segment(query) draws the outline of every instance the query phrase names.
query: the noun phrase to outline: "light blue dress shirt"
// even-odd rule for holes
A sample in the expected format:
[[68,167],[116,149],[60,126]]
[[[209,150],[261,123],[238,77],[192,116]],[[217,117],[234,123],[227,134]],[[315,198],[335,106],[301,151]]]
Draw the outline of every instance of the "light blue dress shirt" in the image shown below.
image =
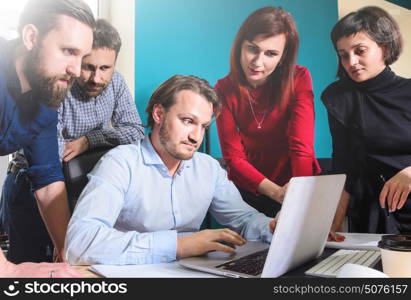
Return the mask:
[[236,231],[248,240],[256,240],[271,241],[272,235],[269,230],[270,219],[245,203],[233,183],[227,179],[226,173],[215,159],[203,153],[195,153],[192,159],[183,161],[174,176],[169,176],[167,168],[152,146],[150,138],[148,137],[134,144],[119,146],[107,153],[99,162],[89,175],[89,182],[81,195],[69,224],[66,239],[66,257],[71,264],[142,264],[170,262],[176,259],[177,236],[185,233],[198,231],[208,210],[219,223]]

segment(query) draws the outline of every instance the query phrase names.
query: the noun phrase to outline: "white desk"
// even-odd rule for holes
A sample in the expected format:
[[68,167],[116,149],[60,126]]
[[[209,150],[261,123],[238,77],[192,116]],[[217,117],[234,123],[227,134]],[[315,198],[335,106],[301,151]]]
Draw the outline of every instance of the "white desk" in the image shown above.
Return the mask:
[[96,265],[91,267],[92,271],[95,272],[104,277],[111,278],[218,278],[219,276],[207,273],[197,271],[185,268],[180,266],[178,262],[174,262],[170,263],[156,264],[132,265],[117,266],[107,265]]

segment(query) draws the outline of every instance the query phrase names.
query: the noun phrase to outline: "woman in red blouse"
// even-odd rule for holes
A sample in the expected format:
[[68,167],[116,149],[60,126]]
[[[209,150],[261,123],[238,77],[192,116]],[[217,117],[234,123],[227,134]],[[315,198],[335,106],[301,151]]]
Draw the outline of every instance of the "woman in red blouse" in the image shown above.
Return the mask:
[[289,180],[294,176],[305,176],[317,174],[320,170],[313,148],[314,132],[314,113],[312,83],[310,74],[307,68],[296,64],[297,51],[299,42],[295,24],[290,14],[281,8],[265,7],[253,12],[241,26],[236,36],[231,52],[230,73],[218,81],[215,87],[220,94],[223,104],[222,111],[217,120],[218,130],[223,156],[227,164],[229,177],[236,185],[247,203],[269,216],[274,216],[279,209]]

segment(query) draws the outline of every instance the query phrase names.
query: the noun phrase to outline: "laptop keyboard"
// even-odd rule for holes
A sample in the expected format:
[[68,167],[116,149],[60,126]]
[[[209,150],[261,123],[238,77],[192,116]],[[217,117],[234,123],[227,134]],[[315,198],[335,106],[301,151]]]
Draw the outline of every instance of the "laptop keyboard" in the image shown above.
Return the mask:
[[346,264],[351,263],[361,265],[368,267],[372,267],[379,261],[380,257],[380,250],[339,250],[316,265],[305,272],[306,275],[316,276],[323,277],[336,277],[340,269]]
[[257,276],[261,274],[265,263],[269,248],[251,254],[235,260],[233,260],[217,266],[215,267],[231,271],[242,273],[254,276]]

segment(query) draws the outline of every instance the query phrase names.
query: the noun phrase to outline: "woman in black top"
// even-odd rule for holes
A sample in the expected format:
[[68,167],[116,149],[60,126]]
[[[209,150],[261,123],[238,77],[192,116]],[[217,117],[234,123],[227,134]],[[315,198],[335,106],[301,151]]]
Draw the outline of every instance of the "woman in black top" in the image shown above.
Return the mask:
[[332,231],[338,230],[346,213],[349,221],[349,230],[353,232],[395,233],[411,231],[411,202],[410,198],[411,180],[411,80],[399,77],[388,66],[396,61],[402,50],[402,39],[397,23],[386,11],[377,7],[365,7],[342,18],[334,27],[331,33],[331,38],[339,59],[339,66],[337,75],[340,79],[328,86],[322,95],[322,100],[327,109],[333,144],[333,172],[347,174],[347,182],[333,224]]

